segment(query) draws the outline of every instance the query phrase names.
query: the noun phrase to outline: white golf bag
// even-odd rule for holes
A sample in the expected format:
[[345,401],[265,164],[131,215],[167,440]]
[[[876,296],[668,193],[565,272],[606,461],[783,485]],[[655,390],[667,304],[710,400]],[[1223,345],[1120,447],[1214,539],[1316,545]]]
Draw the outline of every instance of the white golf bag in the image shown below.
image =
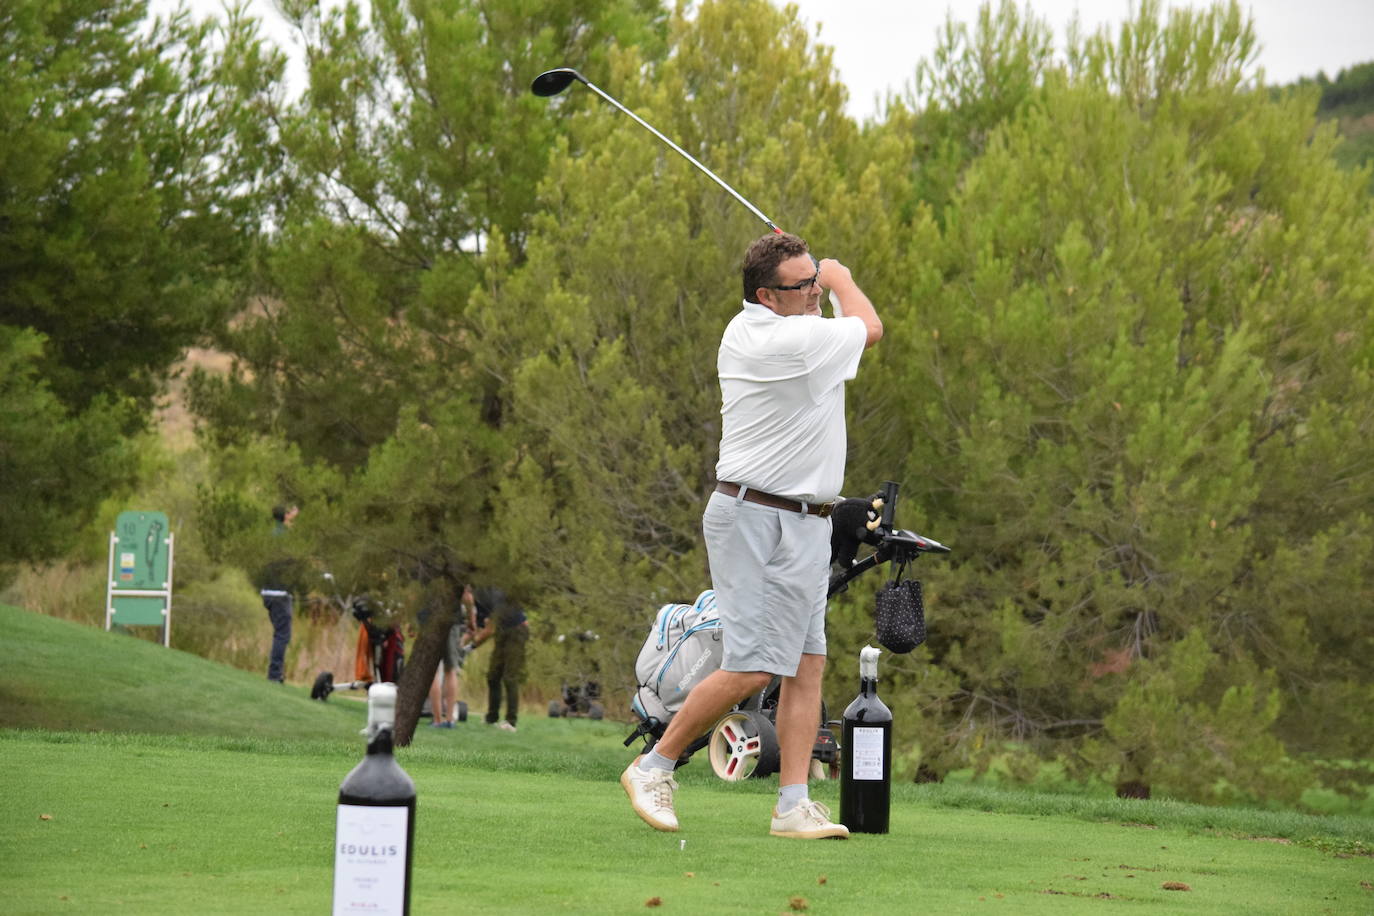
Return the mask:
[[636,662],[637,688],[630,704],[642,721],[661,730],[678,710],[692,688],[722,664],[722,626],[716,610],[714,590],[702,591],[692,604],[666,604],[660,608]]

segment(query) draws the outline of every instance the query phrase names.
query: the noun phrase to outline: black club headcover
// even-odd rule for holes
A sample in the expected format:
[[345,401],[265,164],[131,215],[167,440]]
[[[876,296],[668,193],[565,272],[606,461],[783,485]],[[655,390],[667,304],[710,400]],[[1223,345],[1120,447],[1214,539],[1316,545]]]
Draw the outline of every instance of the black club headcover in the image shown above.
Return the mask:
[[872,543],[873,533],[867,529],[867,524],[878,516],[872,505],[873,499],[851,498],[838,501],[832,512],[831,564],[839,563],[842,569],[846,569],[853,564],[860,544],[867,542]]

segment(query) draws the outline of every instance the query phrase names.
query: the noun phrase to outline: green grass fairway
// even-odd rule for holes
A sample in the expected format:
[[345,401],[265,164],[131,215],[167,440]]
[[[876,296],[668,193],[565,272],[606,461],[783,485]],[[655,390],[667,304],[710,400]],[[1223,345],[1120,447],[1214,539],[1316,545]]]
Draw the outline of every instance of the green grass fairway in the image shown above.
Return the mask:
[[[528,716],[514,736],[472,720],[449,732],[421,727],[414,745],[397,756],[419,786],[413,904],[414,913],[641,913],[717,914],[1004,913],[1361,913],[1374,912],[1374,821],[964,787],[897,786],[890,835],[817,842],[786,841],[766,835],[775,781],[721,784],[700,761],[681,771],[680,834],[657,834],[633,816],[616,779],[629,754],[619,743],[628,730],[611,723]],[[20,657],[0,678],[0,755],[7,764],[5,802],[0,808],[0,852],[5,862],[3,913],[321,913],[329,910],[336,787],[362,753],[363,706],[353,702],[312,703],[301,688],[271,686],[255,677],[138,641],[2,607],[0,619]],[[812,795],[837,807],[836,786],[822,782]]]

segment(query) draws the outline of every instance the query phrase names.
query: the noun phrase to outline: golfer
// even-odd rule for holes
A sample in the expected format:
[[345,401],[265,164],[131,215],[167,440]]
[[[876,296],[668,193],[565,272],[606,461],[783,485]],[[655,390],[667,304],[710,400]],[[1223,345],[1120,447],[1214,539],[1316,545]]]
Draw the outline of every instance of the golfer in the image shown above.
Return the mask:
[[[705,732],[736,703],[764,688],[775,674],[782,677],[776,724],[781,754],[780,789],[771,824],[771,835],[796,838],[848,837],[848,828],[831,822],[826,807],[809,799],[807,781],[819,714],[826,647],[824,624],[831,532],[830,511],[843,483],[846,453],[844,382],[855,378],[862,352],[883,337],[882,322],[846,267],[832,258],[816,262],[800,237],[770,233],[749,246],[742,265],[744,306],[726,327],[717,356],[722,399],[722,434],[716,473],[718,483],[704,512],[703,529],[723,631],[723,665],[694,688],[654,748],[631,763],[620,779],[637,814],[657,830],[677,831],[673,771],[687,745]],[[833,319],[821,316],[821,287],[832,290],[838,302]]]
[[293,505],[289,507],[279,505],[272,508],[273,530],[273,541],[270,549],[271,559],[259,573],[258,584],[261,598],[273,630],[267,675],[269,681],[284,683],[284,659],[292,634],[294,601],[293,592],[300,594],[303,590],[300,586],[300,561],[286,554],[287,535],[299,513],[299,508]]

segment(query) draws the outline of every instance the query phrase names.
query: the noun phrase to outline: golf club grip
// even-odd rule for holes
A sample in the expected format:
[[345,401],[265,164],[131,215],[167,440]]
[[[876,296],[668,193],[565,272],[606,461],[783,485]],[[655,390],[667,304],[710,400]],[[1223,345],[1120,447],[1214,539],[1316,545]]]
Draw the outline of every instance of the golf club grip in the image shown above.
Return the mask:
[[881,526],[888,531],[892,528],[899,486],[896,482],[886,480],[881,489],[883,503],[881,514]]

